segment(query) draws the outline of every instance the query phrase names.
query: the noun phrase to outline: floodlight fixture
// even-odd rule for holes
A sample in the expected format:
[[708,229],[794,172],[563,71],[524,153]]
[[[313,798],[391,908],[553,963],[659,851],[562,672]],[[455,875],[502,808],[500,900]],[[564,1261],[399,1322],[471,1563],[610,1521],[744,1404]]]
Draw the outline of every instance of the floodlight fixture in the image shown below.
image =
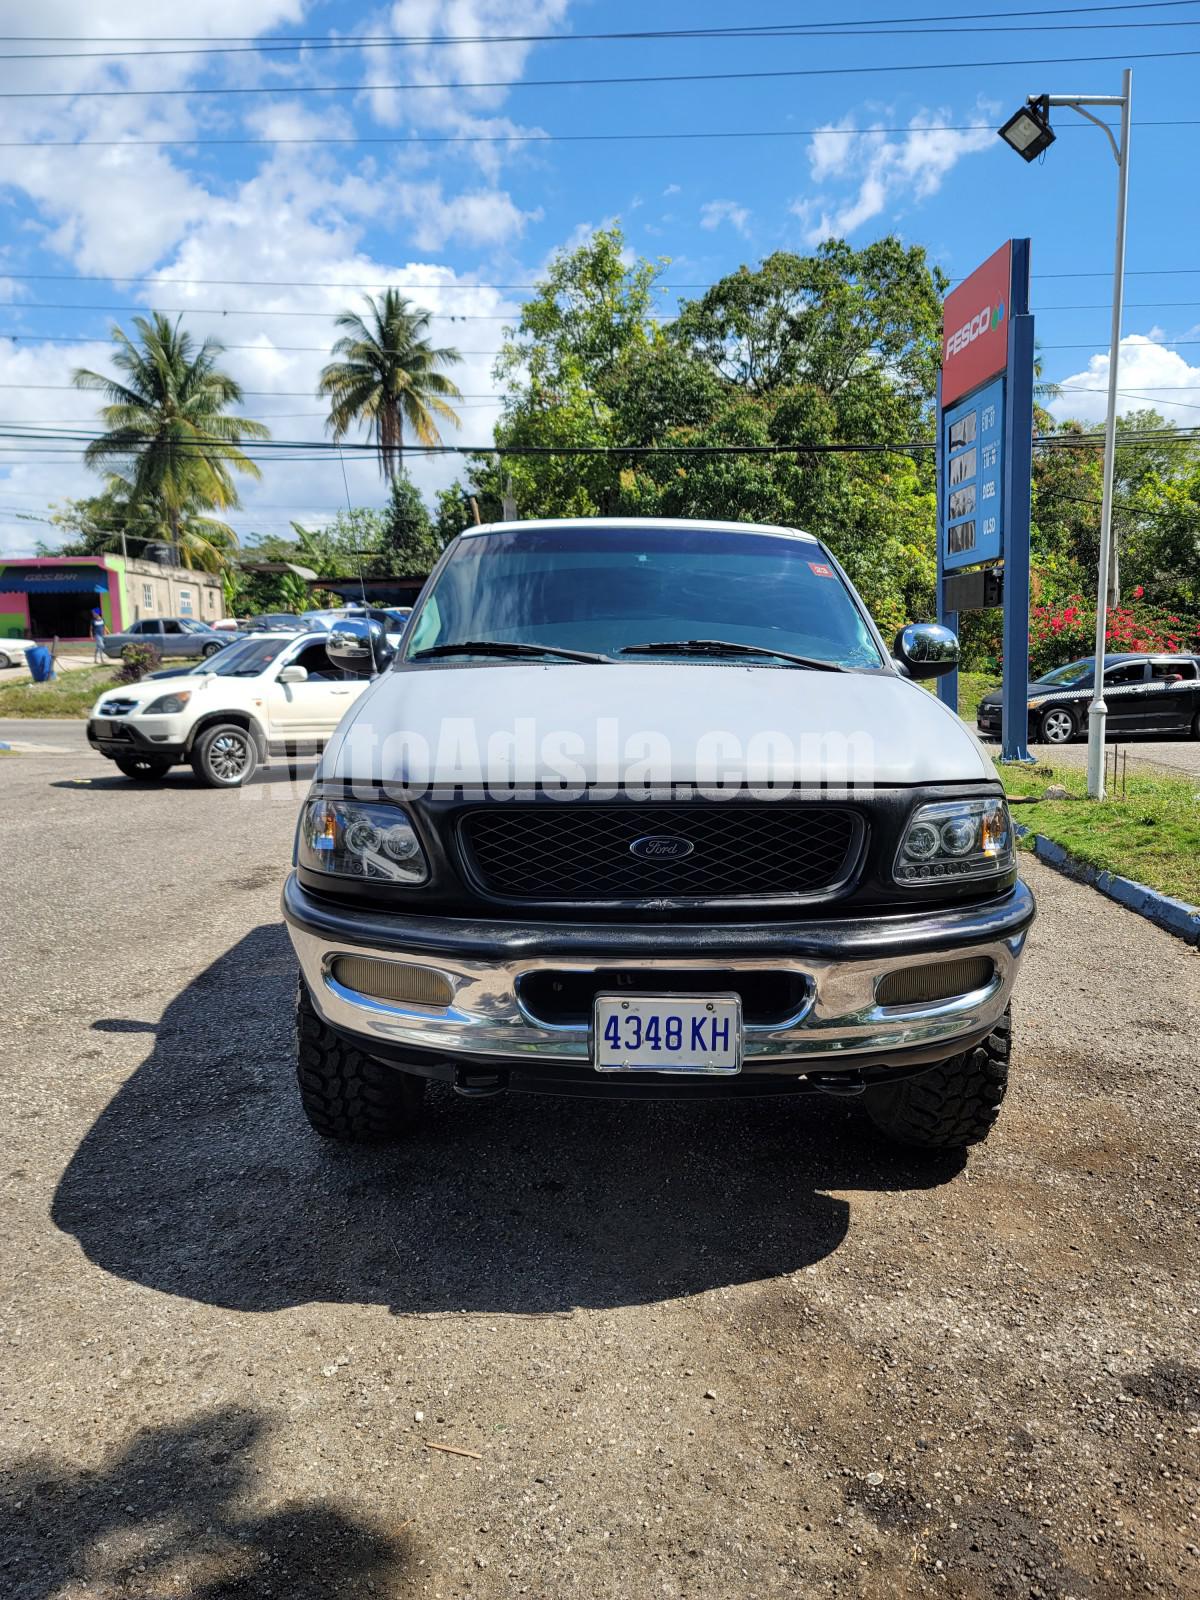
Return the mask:
[[1027,162],[1031,162],[1044,152],[1057,138],[1050,125],[1050,96],[1030,96],[1027,103],[1005,122],[998,131],[1000,137]]

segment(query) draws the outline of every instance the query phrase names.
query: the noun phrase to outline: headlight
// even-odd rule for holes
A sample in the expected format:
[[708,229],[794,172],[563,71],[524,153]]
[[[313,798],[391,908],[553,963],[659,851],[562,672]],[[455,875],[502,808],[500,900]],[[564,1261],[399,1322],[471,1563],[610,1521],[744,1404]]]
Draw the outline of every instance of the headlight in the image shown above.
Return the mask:
[[163,695],[144,708],[143,714],[173,714],[182,711],[191,698],[192,690]]
[[348,877],[407,884],[423,883],[428,875],[422,848],[406,812],[390,805],[316,798],[308,800],[302,810],[297,838],[297,863],[311,870]]
[[960,880],[999,875],[1011,869],[1014,863],[1012,824],[1005,800],[994,798],[923,805],[912,815],[897,855],[893,876],[901,885],[918,885],[947,879]]

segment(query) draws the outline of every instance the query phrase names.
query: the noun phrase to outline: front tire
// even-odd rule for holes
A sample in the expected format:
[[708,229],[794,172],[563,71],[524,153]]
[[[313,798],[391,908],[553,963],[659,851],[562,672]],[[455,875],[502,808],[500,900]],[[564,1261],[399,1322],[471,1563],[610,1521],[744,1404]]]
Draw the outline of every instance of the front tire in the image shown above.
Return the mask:
[[1063,707],[1055,707],[1042,714],[1039,726],[1040,742],[1053,745],[1063,745],[1071,741],[1077,732],[1075,719],[1071,711]]
[[194,744],[190,759],[194,773],[201,783],[213,788],[230,788],[242,786],[252,779],[258,765],[258,752],[254,737],[248,729],[235,724],[218,724],[203,730]]
[[958,1149],[987,1140],[996,1122],[1007,1088],[1011,1043],[1011,1008],[978,1046],[918,1075],[895,1084],[868,1089],[864,1097],[865,1108],[875,1126],[893,1142],[927,1150]]
[[202,658],[207,659],[218,653],[224,646],[218,643],[210,643],[205,645],[202,651]]
[[12,666],[13,662],[11,658],[7,653],[0,651],[0,670],[6,669]]
[[120,772],[128,778],[137,781],[156,781],[165,777],[173,764],[170,760],[161,757],[147,756],[130,756],[116,759],[115,764]]
[[343,1040],[317,1013],[306,985],[301,978],[297,1002],[297,1075],[302,1108],[312,1129],[326,1139],[353,1144],[389,1144],[411,1131],[420,1120],[426,1079],[379,1063]]

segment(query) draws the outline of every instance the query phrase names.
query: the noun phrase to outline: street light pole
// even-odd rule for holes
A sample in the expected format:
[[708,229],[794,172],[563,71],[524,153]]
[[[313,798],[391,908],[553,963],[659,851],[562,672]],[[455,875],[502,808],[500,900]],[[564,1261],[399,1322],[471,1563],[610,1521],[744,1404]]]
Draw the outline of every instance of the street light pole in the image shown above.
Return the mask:
[[[1100,541],[1097,586],[1093,697],[1089,709],[1088,762],[1088,797],[1104,799],[1104,763],[1107,711],[1103,690],[1109,580],[1112,557],[1112,507],[1115,458],[1118,370],[1122,320],[1130,144],[1132,71],[1126,67],[1123,76],[1123,93],[1119,96],[1045,96],[1042,101],[1050,106],[1067,106],[1105,130],[1118,166],[1116,227],[1107,404],[1104,451]],[[1119,106],[1122,112],[1119,145],[1107,123],[1085,110],[1084,106]]]

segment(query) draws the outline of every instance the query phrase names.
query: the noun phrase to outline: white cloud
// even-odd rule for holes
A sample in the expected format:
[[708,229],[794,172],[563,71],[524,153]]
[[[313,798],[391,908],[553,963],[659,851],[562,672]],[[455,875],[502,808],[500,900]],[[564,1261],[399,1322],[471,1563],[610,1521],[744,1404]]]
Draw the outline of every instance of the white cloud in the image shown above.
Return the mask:
[[682,192],[682,187],[677,183],[671,183],[666,186],[662,192],[663,197],[669,197]]
[[542,211],[523,212],[506,192],[490,189],[469,191],[445,198],[440,182],[397,185],[394,192],[399,211],[413,223],[412,236],[420,249],[437,250],[452,240],[480,246],[494,246],[509,242],[521,234],[529,221],[540,220]]
[[[475,277],[523,280],[529,272],[503,253],[541,213],[524,207],[492,176],[507,148],[477,146],[477,181],[464,188],[426,171],[443,157],[440,147],[394,149],[378,158],[360,148],[274,145],[233,180],[185,147],[0,149],[0,200],[16,201],[0,254],[0,294],[8,326],[35,329],[19,346],[0,345],[1,418],[94,426],[96,398],[68,387],[75,366],[109,367],[111,349],[104,339],[77,345],[43,343],[22,301],[71,297],[33,292],[3,272],[30,266],[28,242],[54,252],[82,273],[180,279],[131,292],[143,305],[180,309],[197,339],[212,333],[227,347],[223,362],[247,391],[244,412],[268,422],[277,439],[325,440],[324,409],[314,390],[342,309],[359,303],[359,286],[396,284],[433,312],[432,342],[462,348],[465,360],[450,373],[464,393],[461,430],[442,428],[447,443],[486,443],[501,405],[490,373],[503,326],[520,315],[511,297],[473,282]],[[270,102],[241,97],[230,104],[189,97],[0,102],[0,140],[197,139],[227,134],[290,139],[348,135],[367,109],[329,98],[286,98],[287,83],[351,78],[355,51],[325,59],[246,55],[221,62],[231,82],[277,84],[284,93]],[[566,14],[568,0],[404,0],[363,22],[363,32],[460,35],[551,30]],[[290,516],[320,523],[345,502],[340,463],[325,459],[264,465],[263,482],[240,481],[244,509],[230,518],[240,532],[285,531]],[[27,549],[54,530],[14,519],[17,508],[43,514],[48,503],[95,492],[101,481],[71,453],[0,465],[0,550]],[[204,64],[198,57],[0,65],[0,90],[187,87]],[[530,45],[389,51],[367,63],[365,78],[441,82],[522,76]],[[410,127],[508,136],[523,130],[500,113],[508,91],[424,91],[372,109]],[[146,32],[145,0],[46,0],[37,17],[46,33],[133,36]],[[188,24],[195,36],[253,34],[303,20],[307,0],[208,0]],[[384,488],[369,454],[345,457],[354,503],[382,503]],[[459,472],[456,458],[411,459],[413,478],[427,495]],[[462,271],[446,258],[458,246],[483,255],[474,271]],[[77,298],[107,301],[112,295],[98,288]]]
[[727,223],[743,236],[748,235],[749,209],[733,200],[720,199],[703,203],[700,212],[700,226],[707,230],[714,230],[723,223]]
[[[464,40],[461,44],[412,46],[401,51],[366,45],[366,84],[406,83],[451,86],[400,93],[387,89],[369,89],[365,97],[375,118],[386,126],[436,127],[452,134],[502,139],[544,131],[495,114],[508,98],[508,89],[464,89],[466,83],[516,81],[523,76],[533,45],[515,38],[508,42],[465,42],[474,38],[553,32],[566,14],[569,0],[395,0],[394,4],[366,18],[357,31],[365,36],[393,33],[419,38],[450,37]],[[479,144],[470,148],[471,157],[494,177],[504,145]]]
[[[991,124],[957,132],[948,111],[919,112],[912,118],[908,132],[893,139],[876,127],[858,131],[852,114],[824,126],[809,147],[809,167],[814,184],[826,187],[835,182],[856,185],[855,192],[840,199],[821,194],[796,198],[790,208],[804,225],[806,242],[814,245],[829,237],[848,235],[895,204],[924,200],[936,193],[953,167],[967,155],[993,147],[995,140]],[[981,104],[975,114],[985,113]]]
[[[1118,369],[1118,412],[1154,409],[1170,422],[1194,426],[1200,418],[1200,366],[1191,366],[1182,356],[1145,335],[1127,335],[1121,342]],[[1090,423],[1101,423],[1106,416],[1109,355],[1097,353],[1091,357],[1085,370],[1061,379],[1062,394],[1048,404],[1049,411],[1059,420],[1072,419]]]

